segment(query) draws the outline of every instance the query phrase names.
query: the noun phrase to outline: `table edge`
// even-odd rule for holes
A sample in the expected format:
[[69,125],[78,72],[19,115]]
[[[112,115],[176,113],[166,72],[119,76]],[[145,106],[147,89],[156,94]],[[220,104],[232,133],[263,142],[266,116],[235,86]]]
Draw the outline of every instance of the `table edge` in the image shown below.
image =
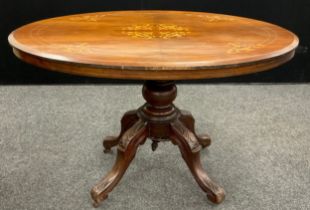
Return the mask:
[[140,80],[183,80],[206,79],[220,78],[244,75],[269,70],[279,66],[289,61],[294,57],[296,48],[297,46],[290,51],[284,54],[270,58],[252,62],[238,64],[218,66],[210,66],[209,68],[195,69],[183,69],[179,70],[173,69],[164,69],[160,70],[154,69],[137,69],[109,67],[99,65],[85,64],[63,61],[47,59],[47,58],[37,56],[23,51],[11,45],[16,56],[27,63],[46,69],[53,71],[75,75],[102,78],[117,79]]

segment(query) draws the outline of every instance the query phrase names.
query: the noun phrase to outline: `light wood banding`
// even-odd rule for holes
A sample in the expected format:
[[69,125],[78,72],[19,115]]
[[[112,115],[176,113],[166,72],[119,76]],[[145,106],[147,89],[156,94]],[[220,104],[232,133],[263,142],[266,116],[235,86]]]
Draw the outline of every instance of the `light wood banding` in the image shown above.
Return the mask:
[[29,24],[14,31],[9,37],[9,41],[18,57],[27,62],[43,68],[78,75],[106,78],[156,80],[180,80],[225,77],[252,73],[271,69],[284,63],[292,58],[298,43],[298,37],[287,30],[272,24],[246,18],[216,14],[196,12],[164,11],[119,11],[111,12],[92,13],[61,17],[44,20]]

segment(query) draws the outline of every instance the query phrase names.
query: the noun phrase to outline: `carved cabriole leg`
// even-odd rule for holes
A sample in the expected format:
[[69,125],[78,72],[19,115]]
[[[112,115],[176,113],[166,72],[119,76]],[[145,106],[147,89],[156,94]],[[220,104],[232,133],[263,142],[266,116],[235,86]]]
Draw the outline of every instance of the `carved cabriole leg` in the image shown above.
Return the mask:
[[130,111],[126,112],[122,118],[121,123],[121,131],[118,137],[109,136],[104,139],[103,144],[104,148],[104,152],[106,153],[110,152],[112,147],[117,146],[120,140],[120,138],[126,130],[128,130],[134,123],[138,121],[137,111],[135,110]]
[[185,126],[195,134],[199,142],[203,148],[210,146],[211,142],[211,140],[208,134],[198,135],[196,134],[195,129],[195,120],[191,113],[187,111],[183,110],[180,110],[181,114],[180,118],[179,119]]
[[108,193],[112,191],[115,186],[116,186],[123,176],[132,160],[134,159],[138,146],[144,143],[147,137],[147,133],[146,124],[147,123],[140,119],[137,122],[124,132],[120,138],[117,156],[115,164],[111,171],[100,181],[93,187],[91,191],[91,195],[94,201],[94,207],[98,207],[100,203],[108,197]]
[[217,204],[223,201],[225,196],[224,190],[212,181],[208,176],[204,170],[201,163],[200,156],[201,145],[193,132],[185,126],[183,122],[178,120],[171,123],[172,134],[170,138],[174,143],[178,145],[181,152],[183,158],[187,164],[199,186],[206,192],[208,197],[210,201]]

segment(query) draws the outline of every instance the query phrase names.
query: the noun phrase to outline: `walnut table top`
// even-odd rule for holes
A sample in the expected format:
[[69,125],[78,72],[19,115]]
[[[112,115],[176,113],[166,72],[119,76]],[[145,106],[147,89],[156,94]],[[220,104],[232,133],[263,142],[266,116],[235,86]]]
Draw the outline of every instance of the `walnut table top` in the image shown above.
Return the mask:
[[32,64],[52,70],[80,75],[107,78],[157,80],[175,80],[213,78],[232,76],[251,73],[270,69],[284,63],[293,57],[295,49],[298,44],[298,38],[292,33],[278,26],[251,19],[218,14],[195,12],[165,11],[118,11],[114,12],[107,12],[83,14],[54,18],[36,22],[17,29],[9,36],[9,41],[18,57]]

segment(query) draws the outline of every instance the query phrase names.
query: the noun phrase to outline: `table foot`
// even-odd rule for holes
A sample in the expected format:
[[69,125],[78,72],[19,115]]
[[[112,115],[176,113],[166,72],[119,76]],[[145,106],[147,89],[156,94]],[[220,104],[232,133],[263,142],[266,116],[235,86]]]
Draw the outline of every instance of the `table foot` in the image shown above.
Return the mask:
[[195,127],[195,120],[191,113],[185,110],[180,110],[181,114],[180,118],[178,119],[194,134],[195,134],[197,138],[199,143],[200,143],[203,148],[205,148],[211,145],[211,139],[208,134],[204,134],[200,135],[196,134]]
[[119,138],[114,136],[108,136],[104,139],[103,143],[104,149],[104,153],[108,153],[112,152],[111,148],[117,146],[119,142]]
[[121,131],[118,137],[114,137],[110,136],[106,137],[103,141],[104,153],[108,153],[111,152],[111,148],[117,146],[120,140],[120,138],[126,130],[128,130],[134,123],[138,121],[139,117],[137,115],[137,111],[135,110],[130,111],[126,112],[122,118],[121,123]]
[[111,192],[121,179],[122,178],[131,162],[134,158],[137,150],[140,145],[144,143],[147,137],[146,124],[143,120],[139,120],[134,124],[121,135],[119,139],[118,150],[116,161],[111,171],[94,186],[91,191],[91,195],[94,202],[94,207],[98,207],[100,203],[108,197],[108,193]]
[[181,152],[183,158],[188,166],[196,181],[203,191],[205,191],[209,200],[213,203],[218,204],[224,200],[225,196],[225,192],[223,188],[222,188],[212,181],[204,170],[201,163],[200,156],[200,151],[202,147],[198,140],[196,136],[184,123],[179,120],[171,123],[172,132],[171,139],[179,148]]

